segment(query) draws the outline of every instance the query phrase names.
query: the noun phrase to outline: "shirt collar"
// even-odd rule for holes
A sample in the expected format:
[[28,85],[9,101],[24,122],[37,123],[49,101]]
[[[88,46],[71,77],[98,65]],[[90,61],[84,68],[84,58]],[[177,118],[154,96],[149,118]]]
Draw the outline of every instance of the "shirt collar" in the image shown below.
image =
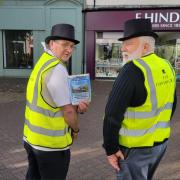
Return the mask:
[[45,43],[46,42],[41,42],[42,45],[44,49],[44,51],[50,55],[55,57],[55,56],[51,50],[49,49],[48,48]]
[[154,52],[150,52],[148,53],[141,57],[144,57],[154,54]]

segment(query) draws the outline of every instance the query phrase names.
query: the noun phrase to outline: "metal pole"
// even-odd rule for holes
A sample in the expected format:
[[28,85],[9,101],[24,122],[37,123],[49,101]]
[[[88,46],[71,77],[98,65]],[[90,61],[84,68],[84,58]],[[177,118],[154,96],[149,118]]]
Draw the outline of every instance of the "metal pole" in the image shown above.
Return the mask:
[[94,3],[93,8],[97,7],[96,6],[96,0],[94,0]]

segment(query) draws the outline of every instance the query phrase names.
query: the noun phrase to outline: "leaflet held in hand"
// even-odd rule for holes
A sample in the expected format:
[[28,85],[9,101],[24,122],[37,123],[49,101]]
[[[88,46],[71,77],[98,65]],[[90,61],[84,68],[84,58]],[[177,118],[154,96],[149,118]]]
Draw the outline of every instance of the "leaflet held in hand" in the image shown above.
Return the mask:
[[82,101],[86,101],[90,102],[91,100],[91,87],[90,78],[89,74],[82,74],[78,75],[74,75],[68,76],[68,82],[70,90],[71,96],[71,101],[73,105],[75,105],[80,104],[78,103]]

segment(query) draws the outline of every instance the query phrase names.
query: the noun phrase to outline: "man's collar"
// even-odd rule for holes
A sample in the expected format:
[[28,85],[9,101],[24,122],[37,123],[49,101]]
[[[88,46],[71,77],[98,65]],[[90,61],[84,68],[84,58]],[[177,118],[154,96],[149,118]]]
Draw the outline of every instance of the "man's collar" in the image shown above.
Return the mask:
[[48,48],[45,43],[46,42],[41,42],[41,43],[43,47],[45,52],[54,57],[55,57],[55,56],[51,50],[49,49]]
[[154,54],[154,52],[149,52],[151,53],[148,53],[141,57],[144,57]]

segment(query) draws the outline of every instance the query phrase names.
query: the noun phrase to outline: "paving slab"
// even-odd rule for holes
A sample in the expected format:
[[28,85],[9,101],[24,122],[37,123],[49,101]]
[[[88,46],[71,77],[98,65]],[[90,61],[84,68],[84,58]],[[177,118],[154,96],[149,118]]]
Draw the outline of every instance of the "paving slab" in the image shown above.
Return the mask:
[[[113,83],[112,81],[92,81],[92,102],[87,113],[79,115],[80,121],[80,133],[77,141],[75,141],[71,148],[72,155],[67,180],[116,180],[115,173],[107,162],[105,154],[102,148],[102,129],[104,109],[107,99]],[[5,180],[22,180],[24,179],[27,167],[27,159],[25,151],[23,147],[22,136],[24,119],[25,94],[27,79],[19,78],[0,78],[0,155],[0,179]],[[155,175],[154,180],[180,180],[180,139],[180,103],[178,102],[177,108],[177,109],[172,120],[172,133],[167,151]],[[178,82],[177,89],[178,101],[180,100],[180,85]]]

